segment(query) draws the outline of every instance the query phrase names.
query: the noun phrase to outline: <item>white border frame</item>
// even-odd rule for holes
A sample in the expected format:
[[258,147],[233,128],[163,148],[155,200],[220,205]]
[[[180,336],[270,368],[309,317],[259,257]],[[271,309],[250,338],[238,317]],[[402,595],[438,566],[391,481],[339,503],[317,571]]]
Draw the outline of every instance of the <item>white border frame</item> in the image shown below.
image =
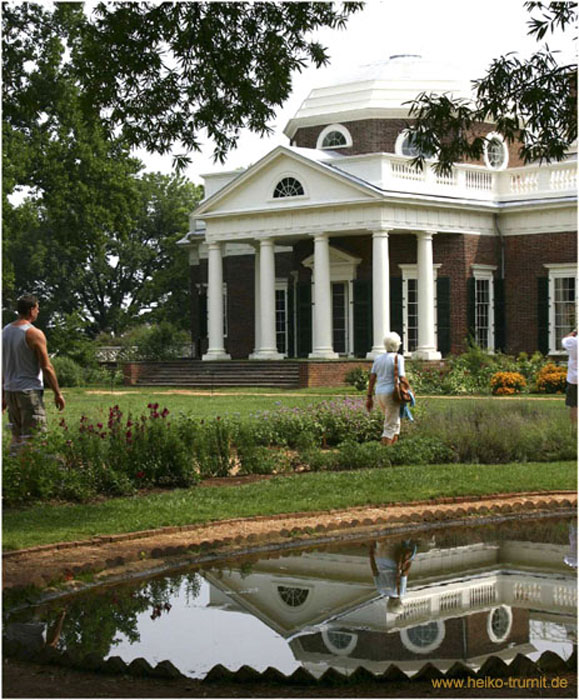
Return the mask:
[[[505,642],[509,636],[512,628],[513,616],[511,607],[506,605],[500,605],[489,610],[487,617],[487,626],[486,626],[488,637],[492,642],[497,644]],[[495,612],[502,609],[506,611],[508,620],[507,631],[499,637],[493,632],[492,625],[492,617]]]
[[[285,171],[276,174],[275,178],[272,179],[269,189],[269,199],[266,201],[273,203],[304,200],[309,198],[309,191],[302,174],[298,174],[293,171]],[[285,178],[292,178],[300,183],[304,191],[304,195],[298,195],[283,197],[274,197],[274,192],[278,184]]]
[[410,629],[423,626],[423,625],[416,625],[412,627],[403,629],[400,632],[400,637],[403,644],[407,649],[417,654],[423,655],[432,652],[440,646],[444,640],[446,631],[445,626],[445,622],[440,620],[433,621],[424,623],[424,625],[433,624],[436,624],[437,628],[437,635],[433,642],[423,647],[415,644],[409,637],[408,633]]
[[494,352],[495,348],[495,322],[494,303],[495,299],[494,290],[494,273],[498,266],[481,264],[473,264],[471,267],[475,283],[475,340],[476,338],[476,280],[490,281],[489,288],[489,328],[488,345],[484,349],[490,352]]
[[[358,634],[350,631],[343,630],[339,628],[335,629],[327,628],[322,630],[322,639],[327,649],[336,656],[348,656],[353,652],[357,645],[358,641]],[[350,642],[345,648],[335,647],[330,638],[330,632],[346,634],[350,636]]]
[[[509,152],[508,147],[503,136],[497,132],[491,132],[485,136],[485,142],[483,154],[484,163],[489,170],[493,172],[499,172],[507,169],[509,162]],[[505,157],[501,167],[492,167],[488,158],[488,146],[493,138],[501,142],[504,150]]]
[[[332,150],[350,147],[354,144],[349,130],[341,124],[336,123],[325,127],[319,135],[316,144],[316,149],[323,150]],[[346,140],[346,144],[339,146],[323,146],[323,141],[328,134],[335,131],[343,135]]]
[[578,272],[577,264],[569,263],[557,263],[549,264],[547,263],[543,265],[548,271],[549,282],[548,283],[548,337],[549,355],[566,355],[566,351],[561,347],[556,347],[555,336],[555,278],[575,277],[575,302],[576,312],[579,305]]

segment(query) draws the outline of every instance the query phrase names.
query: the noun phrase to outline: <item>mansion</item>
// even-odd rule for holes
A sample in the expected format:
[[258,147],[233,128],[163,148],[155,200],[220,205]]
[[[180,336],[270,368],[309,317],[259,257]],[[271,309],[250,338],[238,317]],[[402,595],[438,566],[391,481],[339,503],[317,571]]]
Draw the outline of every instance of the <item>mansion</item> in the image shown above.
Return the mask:
[[468,98],[470,84],[444,76],[437,67],[418,56],[403,55],[360,69],[353,77],[313,90],[284,130],[289,144],[277,147],[244,170],[224,171],[204,176],[205,198],[191,216],[191,230],[180,243],[188,252],[191,272],[192,332],[197,356],[205,360],[308,358],[315,360],[346,358],[372,358],[383,352],[383,337],[390,329],[400,333],[403,353],[416,359],[433,360],[464,350],[469,338],[490,351],[562,354],[560,338],[574,328],[577,288],[576,153],[561,163],[523,165],[516,144],[507,144],[489,123],[476,127],[487,139],[482,162],[456,163],[449,175],[438,175],[429,159],[421,172],[410,165],[417,152],[408,132],[408,102],[424,91]]

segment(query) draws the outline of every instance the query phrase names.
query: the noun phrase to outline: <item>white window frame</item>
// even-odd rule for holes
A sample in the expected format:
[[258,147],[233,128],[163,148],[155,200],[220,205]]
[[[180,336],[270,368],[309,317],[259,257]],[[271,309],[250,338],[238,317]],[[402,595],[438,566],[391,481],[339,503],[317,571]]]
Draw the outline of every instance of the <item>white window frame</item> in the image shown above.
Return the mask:
[[561,347],[557,347],[556,340],[556,327],[555,323],[556,319],[555,306],[555,280],[562,278],[575,278],[575,300],[576,318],[579,304],[578,277],[578,270],[576,264],[562,263],[555,263],[553,264],[543,264],[547,269],[549,274],[548,291],[548,317],[549,327],[548,331],[549,343],[549,355],[566,355],[565,350]]
[[[288,357],[289,349],[289,336],[288,332],[289,328],[288,321],[288,315],[289,311],[288,304],[288,280],[284,279],[276,279],[275,286],[275,292],[280,291],[284,292],[285,323],[284,334],[285,332],[285,346],[286,350],[283,354],[284,357]],[[276,300],[275,306],[276,320],[276,346],[277,344],[277,298]]]
[[[274,179],[270,182],[268,201],[272,203],[283,203],[292,202],[309,198],[309,193],[306,183],[302,174],[299,174],[294,171],[283,171],[285,172],[278,173]],[[301,186],[305,194],[282,197],[274,197],[275,190],[279,183],[286,178],[291,178],[297,181]]]
[[[403,146],[407,138],[412,135],[412,130],[405,129],[398,135],[395,142],[395,146],[394,150],[396,155],[406,158],[414,158],[418,156],[405,155],[403,152]],[[434,154],[424,158],[427,160],[431,160],[436,156]]]
[[[487,616],[487,634],[490,640],[494,643],[504,643],[508,638],[511,632],[513,620],[512,607],[505,605],[500,606],[490,609]],[[492,625],[492,619],[495,612],[502,611],[506,614],[507,622],[506,628],[502,635],[497,635],[494,631]]]
[[498,266],[478,264],[473,264],[472,269],[473,275],[475,282],[475,341],[477,336],[477,330],[476,323],[477,315],[476,311],[477,303],[477,281],[489,281],[489,330],[486,350],[490,352],[494,352],[495,344],[495,337],[494,292],[494,274]]
[[436,628],[436,635],[432,642],[426,645],[418,645],[410,638],[411,630],[424,625],[416,625],[412,627],[402,629],[400,632],[400,638],[405,648],[414,653],[423,655],[430,653],[438,648],[444,640],[446,631],[445,626],[445,621],[441,620],[435,620],[423,624],[426,625],[434,625]]
[[[483,152],[483,158],[487,168],[495,172],[503,171],[508,167],[509,161],[509,153],[507,145],[503,136],[496,132],[492,132],[487,134]],[[504,159],[502,164],[498,167],[491,165],[488,155],[488,148],[492,140],[498,140],[502,144],[504,151]]]
[[[323,129],[320,133],[317,140],[316,148],[320,150],[332,150],[336,148],[344,148],[353,146],[353,141],[349,130],[344,126],[340,124],[331,124]],[[343,135],[345,139],[346,143],[340,146],[323,146],[323,141],[327,135],[334,131]]]
[[[402,274],[402,288],[403,332],[404,357],[411,357],[414,351],[409,349],[408,318],[408,280],[418,280],[417,264],[399,264]],[[438,347],[438,335],[437,331],[438,321],[437,298],[437,282],[438,270],[442,265],[439,263],[433,265],[434,291],[434,309],[435,315],[434,319],[435,323],[435,339],[436,347]]]

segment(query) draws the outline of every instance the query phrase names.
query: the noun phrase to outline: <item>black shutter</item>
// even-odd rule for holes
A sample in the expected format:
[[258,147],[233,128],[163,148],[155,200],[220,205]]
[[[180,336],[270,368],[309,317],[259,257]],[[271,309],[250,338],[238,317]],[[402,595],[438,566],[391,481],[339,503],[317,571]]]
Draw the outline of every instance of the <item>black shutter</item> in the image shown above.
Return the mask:
[[294,282],[291,277],[288,282],[287,303],[287,307],[286,311],[287,317],[287,353],[288,357],[295,357],[295,344],[294,321]]
[[450,298],[450,278],[446,277],[439,277],[436,282],[437,288],[437,341],[438,349],[442,355],[446,355],[450,353],[451,347],[451,321]]
[[307,357],[312,350],[312,312],[311,283],[308,281],[298,283],[296,291],[297,297],[296,311],[297,317],[297,351],[298,357]]
[[199,338],[203,339],[207,338],[208,332],[207,305],[207,292],[205,288],[199,290],[198,297],[198,328]]
[[353,280],[353,317],[354,339],[354,353],[356,357],[365,357],[372,347],[372,284],[370,280]]
[[538,341],[537,346],[539,351],[545,355],[549,354],[549,281],[548,277],[537,278],[537,310],[538,332]]
[[402,277],[390,277],[390,322],[391,330],[399,334],[402,340],[402,344],[400,352],[405,352],[403,337],[403,318],[402,295]]
[[506,348],[506,342],[505,289],[504,279],[494,278],[494,332],[495,350],[505,352]]
[[467,278],[467,342],[476,342],[476,319],[475,317],[476,311],[475,307],[476,299],[475,295],[476,283],[475,277]]

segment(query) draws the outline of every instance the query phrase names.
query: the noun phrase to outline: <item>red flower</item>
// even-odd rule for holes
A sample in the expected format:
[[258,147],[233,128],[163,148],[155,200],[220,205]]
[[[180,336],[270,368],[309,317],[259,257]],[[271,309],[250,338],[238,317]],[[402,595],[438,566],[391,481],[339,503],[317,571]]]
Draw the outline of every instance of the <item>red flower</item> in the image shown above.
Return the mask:
[[126,437],[127,441],[130,441],[132,438],[132,431],[130,430],[129,429],[126,433]]
[[136,473],[136,477],[140,479],[144,478],[145,474],[143,471],[140,471]]
[[169,413],[169,410],[166,408],[164,408],[161,414],[161,415],[164,419]]

